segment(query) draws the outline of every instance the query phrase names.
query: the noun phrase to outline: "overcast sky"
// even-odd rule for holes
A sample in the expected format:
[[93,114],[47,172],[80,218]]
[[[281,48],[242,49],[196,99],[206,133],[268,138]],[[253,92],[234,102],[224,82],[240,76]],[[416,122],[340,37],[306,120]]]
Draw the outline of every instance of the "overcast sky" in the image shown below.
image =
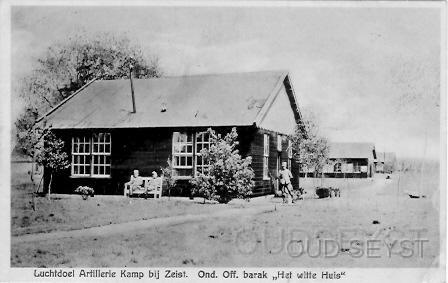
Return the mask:
[[[79,33],[93,34],[100,32],[125,33],[149,55],[159,56],[161,67],[166,75],[179,75],[267,70],[289,70],[302,112],[312,111],[318,118],[322,133],[332,141],[358,141],[375,143],[377,151],[395,151],[399,157],[424,156],[425,134],[427,138],[426,157],[437,158],[439,150],[439,116],[440,52],[440,8],[413,8],[361,7],[355,8],[271,7],[50,7],[14,7],[12,13],[12,60],[13,80],[25,75],[33,68],[33,63],[51,44],[65,40],[71,35]],[[15,103],[13,114],[18,110]]]

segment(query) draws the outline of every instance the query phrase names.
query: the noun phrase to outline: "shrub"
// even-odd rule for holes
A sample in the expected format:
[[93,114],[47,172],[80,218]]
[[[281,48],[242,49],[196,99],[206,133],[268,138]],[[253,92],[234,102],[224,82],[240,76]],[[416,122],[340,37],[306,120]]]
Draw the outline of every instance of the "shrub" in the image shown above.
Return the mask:
[[251,157],[242,158],[236,148],[238,144],[237,139],[238,135],[235,128],[223,138],[212,129],[208,129],[208,133],[210,137],[210,147],[201,150],[201,154],[204,158],[204,161],[209,164],[204,173],[200,173],[190,181],[193,187],[193,194],[198,195],[209,200],[216,200],[221,203],[227,203],[234,198],[247,198],[252,194],[254,173],[251,167]]
[[37,155],[36,160],[37,164],[42,166],[47,169],[50,173],[50,178],[48,186],[48,198],[50,199],[51,195],[53,175],[58,172],[63,170],[69,167],[70,163],[68,159],[68,156],[64,149],[64,142],[56,136],[53,132],[49,131],[44,138],[44,144],[40,151],[35,155]]
[[75,190],[74,192],[80,194],[83,198],[85,201],[88,197],[89,196],[93,196],[94,194],[94,189],[87,186],[78,186]]

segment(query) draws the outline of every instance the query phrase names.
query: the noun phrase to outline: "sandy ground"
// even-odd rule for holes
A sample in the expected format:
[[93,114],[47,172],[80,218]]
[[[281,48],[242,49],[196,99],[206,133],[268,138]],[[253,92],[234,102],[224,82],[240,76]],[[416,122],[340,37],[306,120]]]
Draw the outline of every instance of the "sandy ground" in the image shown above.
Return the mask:
[[[364,267],[425,267],[438,265],[439,243],[439,197],[436,177],[423,181],[426,198],[412,199],[404,192],[408,190],[416,190],[415,174],[405,174],[399,178],[396,174],[386,181],[383,175],[378,175],[372,180],[358,180],[326,179],[324,184],[341,187],[342,198],[322,199],[312,199],[313,180],[304,180],[301,185],[308,189],[308,198],[293,205],[283,205],[280,199],[271,197],[257,198],[250,202],[223,206],[212,204],[201,205],[207,209],[234,209],[240,204],[241,214],[213,214],[183,223],[164,225],[155,225],[139,230],[121,229],[120,233],[91,236],[85,236],[13,244],[11,251],[11,266],[69,267],[176,266],[337,266]],[[269,208],[253,213],[244,213],[255,206],[261,206]]]
[[119,223],[179,215],[192,214],[200,214],[228,208],[223,205],[209,206],[201,204],[201,199],[190,201],[184,198],[175,198],[158,200],[150,199],[131,199],[120,196],[96,196],[85,201],[78,195],[53,195],[51,201],[44,197],[36,197],[36,211],[32,210],[32,188],[28,173],[29,165],[22,163],[12,164],[12,170],[11,182],[12,186],[11,195],[11,232],[12,236],[55,231],[66,231]]

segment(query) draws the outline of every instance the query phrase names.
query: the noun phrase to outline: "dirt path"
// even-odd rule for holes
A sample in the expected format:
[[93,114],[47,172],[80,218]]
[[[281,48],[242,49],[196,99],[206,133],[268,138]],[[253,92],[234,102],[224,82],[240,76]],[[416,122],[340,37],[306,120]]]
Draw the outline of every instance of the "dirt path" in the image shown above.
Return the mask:
[[268,204],[259,204],[254,207],[244,208],[231,208],[214,213],[190,215],[191,214],[157,218],[120,223],[88,228],[68,231],[58,231],[46,233],[37,233],[11,237],[11,244],[16,244],[30,242],[45,241],[64,238],[77,237],[91,237],[118,234],[125,232],[141,230],[157,226],[167,226],[201,221],[213,218],[230,217],[244,213],[244,215],[250,215],[274,209],[274,203],[270,203]]

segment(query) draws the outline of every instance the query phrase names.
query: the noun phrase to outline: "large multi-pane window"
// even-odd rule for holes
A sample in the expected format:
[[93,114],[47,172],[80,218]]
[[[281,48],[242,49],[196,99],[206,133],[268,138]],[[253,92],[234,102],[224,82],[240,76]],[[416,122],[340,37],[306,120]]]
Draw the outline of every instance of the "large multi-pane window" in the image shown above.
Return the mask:
[[175,176],[182,178],[188,178],[193,176],[198,173],[205,173],[209,165],[204,159],[201,153],[202,149],[208,149],[210,145],[210,138],[207,132],[196,133],[174,132],[173,135],[173,167]]
[[196,153],[195,158],[196,164],[196,173],[205,173],[209,166],[209,163],[205,160],[201,154],[202,149],[209,149],[210,145],[210,138],[208,132],[204,132],[202,133],[197,133],[196,136]]
[[176,176],[181,177],[187,177],[192,176],[193,166],[193,134],[188,133],[174,132],[173,135],[173,167],[175,170]]
[[98,134],[78,136],[72,138],[72,159],[71,170],[72,176],[97,177],[110,177],[111,157],[110,159],[111,151],[111,137],[110,133],[96,133]]
[[72,137],[72,176],[90,176],[91,172],[91,162],[90,141],[90,137],[82,136],[78,137]]
[[93,135],[92,140],[92,155],[93,159],[92,164],[92,176],[110,176],[110,168],[111,164],[110,160],[111,150],[111,141],[109,133],[101,133]]
[[263,149],[263,178],[265,179],[269,179],[269,166],[268,168],[269,160],[269,136],[268,134],[264,134]]

